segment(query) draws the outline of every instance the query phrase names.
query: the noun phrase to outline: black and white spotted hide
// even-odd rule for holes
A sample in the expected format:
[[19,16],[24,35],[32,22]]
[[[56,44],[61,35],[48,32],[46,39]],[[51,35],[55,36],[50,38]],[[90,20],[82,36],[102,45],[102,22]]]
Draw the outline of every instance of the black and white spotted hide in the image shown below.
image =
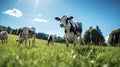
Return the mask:
[[79,45],[81,41],[82,29],[82,23],[78,21],[76,22],[74,22],[72,21],[73,17],[72,16],[68,17],[64,15],[64,17],[63,15],[60,19],[59,17],[55,17],[55,20],[60,21],[60,27],[64,28],[65,29],[65,33],[66,45],[68,47],[70,41],[74,41],[73,42],[75,46],[78,41]]
[[49,35],[48,38],[47,42],[48,40],[48,46],[50,43],[54,45],[56,40],[56,35]]
[[35,28],[33,27],[24,27],[22,28],[18,31],[19,35],[19,39],[15,41],[19,43],[17,44],[20,44],[24,42],[25,42],[25,45],[28,39],[29,42],[29,46],[30,44],[30,38],[32,38],[32,43],[34,46],[35,42],[35,37],[36,39],[35,32]]

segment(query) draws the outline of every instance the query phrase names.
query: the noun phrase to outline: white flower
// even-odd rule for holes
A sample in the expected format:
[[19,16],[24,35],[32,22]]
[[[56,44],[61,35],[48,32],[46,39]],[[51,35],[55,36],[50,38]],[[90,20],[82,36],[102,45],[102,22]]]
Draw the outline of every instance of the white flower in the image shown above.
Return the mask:
[[93,52],[93,50],[89,51],[92,52]]
[[16,59],[19,59],[19,56],[16,56]]
[[72,58],[75,59],[76,55],[73,55]]
[[91,60],[90,63],[92,63],[92,64],[96,61]]

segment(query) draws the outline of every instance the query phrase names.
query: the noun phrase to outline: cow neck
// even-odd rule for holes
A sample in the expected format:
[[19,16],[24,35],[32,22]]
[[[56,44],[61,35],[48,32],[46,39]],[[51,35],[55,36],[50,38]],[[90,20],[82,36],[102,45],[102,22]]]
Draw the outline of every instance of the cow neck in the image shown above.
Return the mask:
[[70,20],[69,22],[67,18],[66,22],[65,33],[69,33],[70,31],[70,25],[71,27]]
[[70,32],[74,32],[72,33],[77,34],[76,27],[75,29],[72,23],[73,22],[68,22],[70,23]]

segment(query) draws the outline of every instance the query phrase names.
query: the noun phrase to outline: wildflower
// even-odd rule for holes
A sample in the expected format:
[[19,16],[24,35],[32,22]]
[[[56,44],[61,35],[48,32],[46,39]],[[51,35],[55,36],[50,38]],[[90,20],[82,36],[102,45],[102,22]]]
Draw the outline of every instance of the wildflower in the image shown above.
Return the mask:
[[76,57],[76,55],[73,55],[72,58],[75,59]]
[[93,50],[89,51],[92,52],[93,52]]
[[94,64],[95,61],[91,60],[90,63]]
[[19,56],[16,56],[16,59],[19,59]]

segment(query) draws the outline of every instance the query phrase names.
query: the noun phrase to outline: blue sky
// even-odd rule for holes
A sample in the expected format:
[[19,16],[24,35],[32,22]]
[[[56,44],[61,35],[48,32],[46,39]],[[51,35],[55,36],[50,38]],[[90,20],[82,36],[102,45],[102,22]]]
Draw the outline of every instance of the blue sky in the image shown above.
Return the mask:
[[54,19],[57,15],[59,17],[65,15],[69,16],[73,16],[75,18],[72,20],[77,21],[81,21],[83,26],[83,33],[81,34],[85,34],[84,33],[90,26],[95,27],[98,25],[102,32],[105,37],[109,35],[109,34],[112,30],[120,28],[120,0],[0,0],[0,25],[6,26],[10,26],[12,28],[20,28],[26,26],[33,26],[35,27],[37,32],[50,33],[54,33],[59,36],[64,36],[64,29],[60,28],[59,26],[59,22],[58,22]]

